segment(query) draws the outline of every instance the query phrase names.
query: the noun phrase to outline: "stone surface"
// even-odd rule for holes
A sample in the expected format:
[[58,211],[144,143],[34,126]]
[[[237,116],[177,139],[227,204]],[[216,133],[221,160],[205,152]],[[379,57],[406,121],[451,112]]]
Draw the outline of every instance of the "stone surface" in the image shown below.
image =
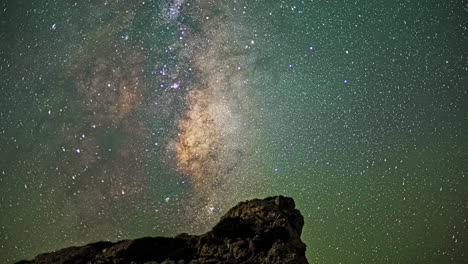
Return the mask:
[[137,263],[186,264],[233,263],[297,264],[308,263],[305,257],[305,245],[300,238],[301,233],[304,222],[303,217],[295,207],[294,199],[277,195],[262,200],[258,199],[242,202],[230,209],[210,231],[200,236],[181,234],[173,238],[157,237],[148,237],[132,240],[125,240],[117,242],[98,242],[79,247],[70,247],[53,252],[39,255],[31,261],[21,261],[17,263],[58,263],[68,264],[89,263]]

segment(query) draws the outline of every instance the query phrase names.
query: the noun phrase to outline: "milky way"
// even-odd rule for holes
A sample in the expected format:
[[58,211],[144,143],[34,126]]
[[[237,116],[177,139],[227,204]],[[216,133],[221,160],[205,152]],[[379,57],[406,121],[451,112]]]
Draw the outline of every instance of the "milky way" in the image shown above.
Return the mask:
[[206,225],[207,218],[218,218],[219,214],[213,212],[222,212],[234,193],[245,186],[245,175],[240,175],[240,168],[246,159],[250,159],[252,142],[254,138],[254,126],[252,122],[254,116],[251,99],[247,92],[249,81],[243,69],[248,61],[244,56],[237,55],[242,48],[240,43],[231,41],[235,38],[231,28],[221,20],[214,18],[203,21],[203,32],[189,44],[183,53],[191,59],[196,75],[196,82],[190,86],[187,96],[188,104],[187,109],[179,123],[179,132],[175,143],[177,163],[183,173],[189,177],[192,185],[194,203],[190,203],[189,214],[194,215],[200,224]]
[[[190,232],[202,232],[212,225],[227,208],[237,201],[236,192],[248,186],[253,190],[258,181],[247,178],[242,169],[244,163],[251,158],[255,135],[255,109],[247,91],[250,85],[245,69],[250,66],[246,54],[240,55],[245,48],[244,43],[237,42],[234,30],[208,9],[194,16],[201,29],[196,35],[182,22],[177,20],[184,1],[175,1],[162,8],[162,13],[169,15],[165,25],[170,25],[177,37],[163,49],[173,60],[151,69],[150,78],[144,61],[148,54],[142,46],[128,45],[128,35],[116,39],[110,37],[117,34],[116,28],[103,26],[89,37],[97,41],[80,47],[68,65],[67,72],[79,99],[80,119],[77,123],[68,127],[63,137],[62,149],[66,153],[62,161],[71,165],[57,167],[60,173],[66,175],[65,184],[71,186],[67,192],[80,214],[91,218],[91,214],[107,215],[111,215],[106,208],[118,200],[131,202],[140,199],[148,193],[149,172],[142,166],[151,159],[156,147],[152,144],[154,132],[140,117],[142,112],[151,119],[163,112],[173,111],[174,131],[165,134],[165,142],[155,143],[157,147],[167,151],[167,156],[161,160],[170,164],[175,173],[173,177],[187,185],[190,191],[177,199],[184,209],[183,215],[191,227]],[[187,6],[186,10],[202,10],[206,3],[191,2],[192,6]],[[150,94],[153,89],[165,93],[154,99]],[[128,11],[128,18],[130,24],[134,18],[134,11]],[[178,105],[172,101],[175,95],[184,103]],[[86,200],[94,201],[92,206],[87,205]],[[125,22],[121,28],[127,27]]]

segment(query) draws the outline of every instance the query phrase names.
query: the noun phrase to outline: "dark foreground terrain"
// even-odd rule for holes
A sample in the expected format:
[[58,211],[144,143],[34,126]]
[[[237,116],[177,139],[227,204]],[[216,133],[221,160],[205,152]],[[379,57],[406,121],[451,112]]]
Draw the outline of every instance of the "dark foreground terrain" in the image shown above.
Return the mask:
[[52,252],[39,255],[30,261],[21,261],[17,263],[58,263],[68,264],[89,263],[140,263],[189,264],[228,263],[297,264],[308,263],[305,256],[306,245],[301,241],[300,237],[304,222],[303,217],[295,207],[294,199],[277,195],[262,200],[256,199],[240,203],[228,211],[213,228],[212,230],[200,236],[181,234],[173,238],[157,237],[148,237],[132,240],[125,240],[117,242],[99,242],[77,247],[71,247]]

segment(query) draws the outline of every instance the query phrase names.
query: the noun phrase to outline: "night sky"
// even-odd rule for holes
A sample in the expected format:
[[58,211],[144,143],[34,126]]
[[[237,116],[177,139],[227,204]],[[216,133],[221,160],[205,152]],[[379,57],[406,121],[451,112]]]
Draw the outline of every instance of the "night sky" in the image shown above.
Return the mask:
[[305,220],[302,237],[307,246],[307,257],[311,263],[467,263],[468,222],[468,3],[460,0],[334,1],[306,0],[125,0],[41,1],[11,0],[0,3],[0,263],[9,263],[61,248],[103,240],[114,241],[145,236],[172,236],[182,232],[197,234],[208,231],[225,212],[239,201],[280,194],[293,197]]

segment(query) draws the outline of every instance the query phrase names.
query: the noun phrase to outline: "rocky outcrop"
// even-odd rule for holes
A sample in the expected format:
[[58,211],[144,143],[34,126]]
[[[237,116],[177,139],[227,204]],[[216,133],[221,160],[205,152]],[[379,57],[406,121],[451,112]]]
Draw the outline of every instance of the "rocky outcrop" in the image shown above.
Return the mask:
[[173,238],[155,237],[148,237],[132,240],[125,240],[117,242],[99,242],[79,247],[70,247],[54,252],[39,255],[31,261],[21,261],[17,263],[61,263],[65,264],[92,263],[114,263],[133,263],[196,264],[233,263],[297,264],[308,263],[305,257],[305,245],[300,238],[301,233],[304,222],[303,217],[295,207],[294,199],[277,195],[262,200],[256,199],[240,203],[228,211],[213,228],[210,232],[199,236],[185,234],[181,234]]

